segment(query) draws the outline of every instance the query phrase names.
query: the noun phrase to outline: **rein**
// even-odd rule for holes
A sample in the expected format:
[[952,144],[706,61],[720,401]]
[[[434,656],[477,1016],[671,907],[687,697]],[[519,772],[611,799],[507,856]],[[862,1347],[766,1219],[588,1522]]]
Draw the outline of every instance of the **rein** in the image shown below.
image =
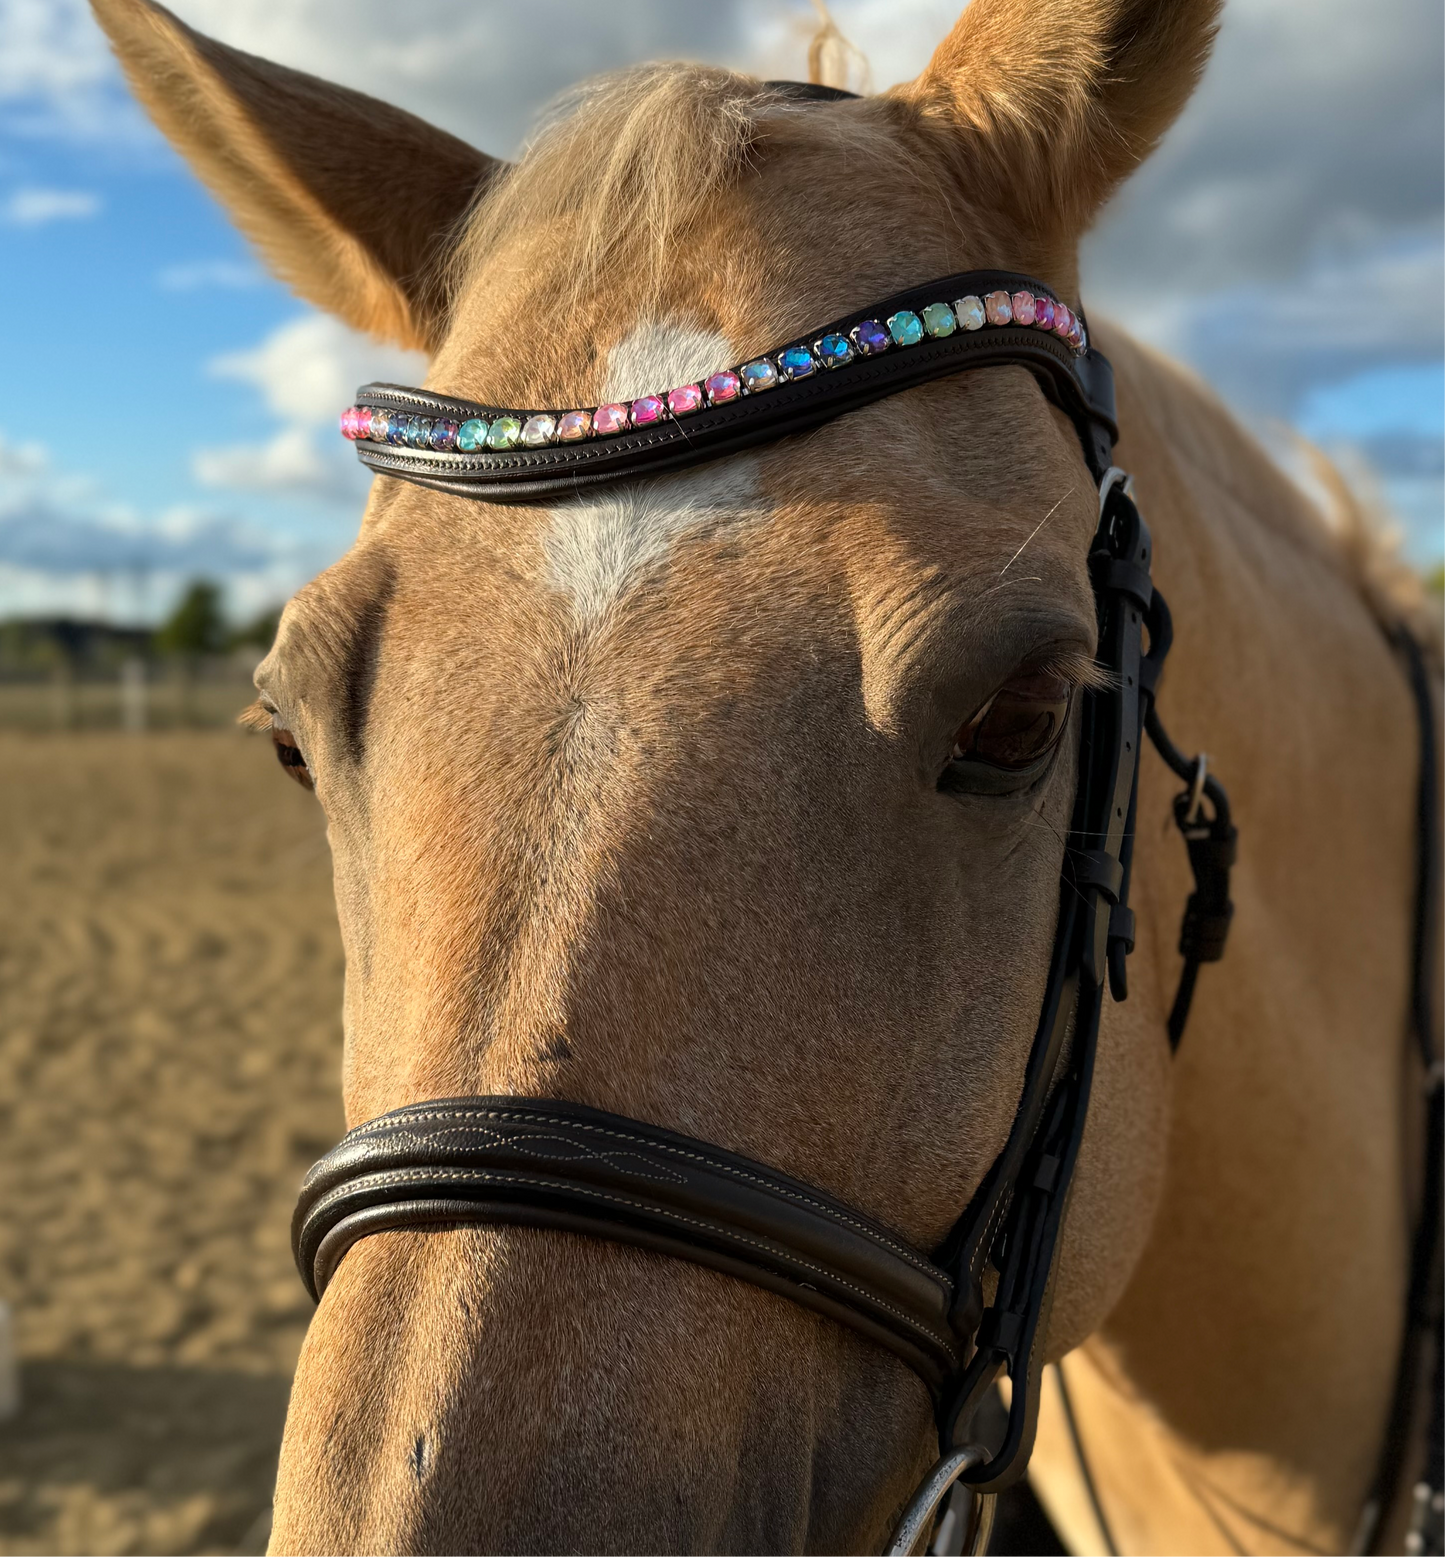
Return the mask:
[[[941,1459],[907,1508],[890,1550],[912,1551],[957,1484],[991,1495],[1020,1479],[1033,1445],[1057,1246],[1087,1115],[1105,989],[1123,1001],[1136,926],[1128,903],[1143,733],[1186,785],[1173,807],[1195,877],[1180,938],[1185,970],[1169,1021],[1170,1046],[1179,1045],[1201,964],[1222,956],[1230,920],[1229,875],[1237,843],[1226,794],[1202,758],[1188,759],[1166,736],[1155,701],[1172,631],[1168,609],[1150,580],[1152,542],[1126,474],[1111,463],[1116,429],[1111,365],[1088,344],[1085,322],[1037,282],[1006,271],[959,274],[891,297],[701,382],[607,407],[520,411],[392,385],[366,385],[342,425],[370,469],[460,496],[503,503],[559,499],[596,484],[644,479],[806,430],[872,401],[977,366],[1023,365],[1072,421],[1099,494],[1099,522],[1088,552],[1104,684],[1081,695],[1078,779],[1045,996],[1008,1140],[944,1242],[928,1253],[822,1190],[692,1137],[567,1101],[478,1096],[413,1104],[355,1128],[307,1174],[293,1222],[293,1250],[307,1288],[318,1301],[348,1248],[383,1229],[499,1223],[559,1229],[681,1257],[774,1291],[889,1348],[918,1374],[934,1401]],[[975,1413],[1004,1373],[1012,1380],[1006,1428],[996,1443],[971,1443]],[[989,1505],[976,1499],[972,1540],[986,1541]],[[998,1281],[986,1299],[985,1270],[992,1264]]]

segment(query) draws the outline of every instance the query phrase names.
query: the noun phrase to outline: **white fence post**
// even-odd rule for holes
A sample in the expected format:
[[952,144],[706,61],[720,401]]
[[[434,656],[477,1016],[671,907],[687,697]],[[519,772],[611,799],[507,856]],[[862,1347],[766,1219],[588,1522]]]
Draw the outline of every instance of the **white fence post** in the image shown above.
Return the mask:
[[20,1388],[11,1311],[5,1302],[0,1301],[0,1421],[9,1420],[18,1414],[20,1407]]
[[138,657],[132,657],[125,660],[121,668],[121,720],[123,729],[130,733],[142,733],[147,728],[148,698],[146,667],[144,660]]

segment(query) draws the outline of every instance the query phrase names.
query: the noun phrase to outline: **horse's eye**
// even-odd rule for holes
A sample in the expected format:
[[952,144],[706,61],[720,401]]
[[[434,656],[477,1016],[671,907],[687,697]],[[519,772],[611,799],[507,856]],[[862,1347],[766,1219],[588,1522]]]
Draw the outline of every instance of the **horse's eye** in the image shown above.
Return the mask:
[[308,790],[314,789],[314,783],[304,756],[290,732],[273,726],[271,734],[278,760],[288,775]]
[[1055,747],[1067,722],[1072,686],[1063,676],[1051,671],[1022,671],[990,699],[958,733],[951,755],[952,762],[976,762],[1007,771],[1021,771],[1038,763]]

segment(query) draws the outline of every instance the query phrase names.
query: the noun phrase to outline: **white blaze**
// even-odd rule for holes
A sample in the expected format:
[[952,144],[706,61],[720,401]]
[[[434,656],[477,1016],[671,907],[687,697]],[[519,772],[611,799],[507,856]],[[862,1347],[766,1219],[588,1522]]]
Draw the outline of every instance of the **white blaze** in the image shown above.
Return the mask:
[[[576,616],[584,625],[597,622],[669,554],[676,541],[768,515],[758,493],[758,463],[742,454],[671,476],[647,477],[557,505],[542,539],[547,583],[570,596]],[[628,400],[702,379],[737,360],[726,336],[691,327],[650,321],[637,325],[611,352],[602,390],[603,400]]]

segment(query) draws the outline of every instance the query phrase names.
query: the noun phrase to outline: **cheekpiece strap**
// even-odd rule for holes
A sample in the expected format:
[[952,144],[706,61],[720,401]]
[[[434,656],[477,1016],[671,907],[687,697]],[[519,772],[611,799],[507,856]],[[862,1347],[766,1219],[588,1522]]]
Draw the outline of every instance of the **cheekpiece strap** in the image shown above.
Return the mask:
[[1084,319],[1035,280],[1017,273],[991,270],[961,273],[913,288],[813,329],[772,351],[688,384],[663,387],[630,401],[570,409],[507,408],[391,384],[367,384],[341,418],[341,428],[369,469],[453,494],[504,504],[554,499],[595,485],[683,469],[812,428],[901,390],[976,367],[1024,366],[1074,423],[1096,482],[1108,468],[1117,431],[1112,370],[1106,358],[1089,346]]

